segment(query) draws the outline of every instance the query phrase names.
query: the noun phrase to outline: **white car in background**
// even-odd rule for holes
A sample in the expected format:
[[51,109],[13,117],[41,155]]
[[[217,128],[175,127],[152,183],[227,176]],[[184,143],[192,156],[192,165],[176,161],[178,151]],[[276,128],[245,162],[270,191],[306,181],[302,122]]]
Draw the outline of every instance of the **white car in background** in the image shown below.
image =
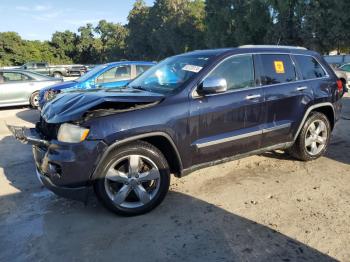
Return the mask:
[[36,73],[23,70],[11,69],[2,69],[0,72],[0,107],[16,106],[21,105],[29,105],[34,108],[38,108],[38,100],[39,90],[49,86],[63,81],[64,80],[50,77]]

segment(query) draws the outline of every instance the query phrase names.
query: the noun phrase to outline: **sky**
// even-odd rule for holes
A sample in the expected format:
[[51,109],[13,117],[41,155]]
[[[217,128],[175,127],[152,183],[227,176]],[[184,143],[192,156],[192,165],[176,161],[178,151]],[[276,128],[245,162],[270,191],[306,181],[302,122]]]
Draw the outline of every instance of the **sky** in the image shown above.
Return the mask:
[[[88,23],[97,24],[99,20],[105,19],[110,22],[119,22],[123,24],[127,23],[127,16],[133,5],[136,0],[58,0],[54,1],[50,0],[0,0],[0,32],[10,31],[14,31],[20,34],[23,39],[32,40],[50,40],[52,34],[56,31],[70,30],[76,32],[79,27]],[[145,0],[147,5],[152,5],[154,0]]]

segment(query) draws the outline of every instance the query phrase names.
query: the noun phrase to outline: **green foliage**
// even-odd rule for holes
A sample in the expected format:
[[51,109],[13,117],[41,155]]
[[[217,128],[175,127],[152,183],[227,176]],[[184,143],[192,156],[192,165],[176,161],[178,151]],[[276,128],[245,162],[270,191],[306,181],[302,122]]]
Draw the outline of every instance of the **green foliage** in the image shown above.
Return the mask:
[[136,0],[133,7],[128,16],[128,23],[124,25],[101,20],[96,26],[89,24],[80,27],[76,33],[67,30],[63,32],[55,32],[50,41],[30,41],[24,40],[15,32],[0,32],[0,66],[13,65],[19,65],[29,61],[46,61],[53,64],[62,63],[102,63],[124,59],[137,60],[159,60],[168,56],[197,49],[210,48],[229,47],[246,44],[277,44],[302,45],[326,53],[334,49],[350,52],[350,17],[347,13],[350,8],[350,1],[346,0],[198,0],[155,0],[153,6],[147,6],[143,0]]

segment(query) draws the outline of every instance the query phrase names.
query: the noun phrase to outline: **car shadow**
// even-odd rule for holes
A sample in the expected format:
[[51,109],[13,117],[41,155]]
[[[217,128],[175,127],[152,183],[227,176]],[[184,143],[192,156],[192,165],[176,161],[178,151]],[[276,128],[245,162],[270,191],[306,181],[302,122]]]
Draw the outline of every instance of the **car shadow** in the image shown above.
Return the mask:
[[0,261],[9,261],[14,257],[18,260],[46,260],[55,261],[70,260],[109,261],[113,259],[120,261],[258,261],[335,261],[334,259],[305,244],[265,226],[192,196],[177,192],[170,192],[163,203],[150,213],[136,217],[119,217],[105,210],[98,202],[95,197],[91,197],[87,205],[71,200],[60,198],[41,186],[36,177],[30,146],[18,143],[13,137],[7,136],[0,140],[1,152],[15,152],[3,155],[0,159],[0,169],[11,186],[6,186],[0,195],[0,239],[1,244]]

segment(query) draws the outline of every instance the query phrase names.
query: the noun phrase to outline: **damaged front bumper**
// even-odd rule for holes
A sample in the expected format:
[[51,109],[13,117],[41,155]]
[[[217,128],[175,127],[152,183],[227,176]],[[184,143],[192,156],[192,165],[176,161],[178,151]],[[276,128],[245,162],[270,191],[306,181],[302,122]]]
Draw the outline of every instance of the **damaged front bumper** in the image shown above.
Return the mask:
[[82,201],[86,201],[88,196],[89,188],[91,184],[90,178],[102,154],[105,150],[107,146],[101,141],[85,141],[77,144],[63,143],[56,140],[48,141],[42,138],[35,128],[28,128],[8,125],[8,128],[13,134],[16,139],[23,143],[33,145],[33,154],[36,166],[37,175],[41,183],[50,190],[56,194],[63,197]]

